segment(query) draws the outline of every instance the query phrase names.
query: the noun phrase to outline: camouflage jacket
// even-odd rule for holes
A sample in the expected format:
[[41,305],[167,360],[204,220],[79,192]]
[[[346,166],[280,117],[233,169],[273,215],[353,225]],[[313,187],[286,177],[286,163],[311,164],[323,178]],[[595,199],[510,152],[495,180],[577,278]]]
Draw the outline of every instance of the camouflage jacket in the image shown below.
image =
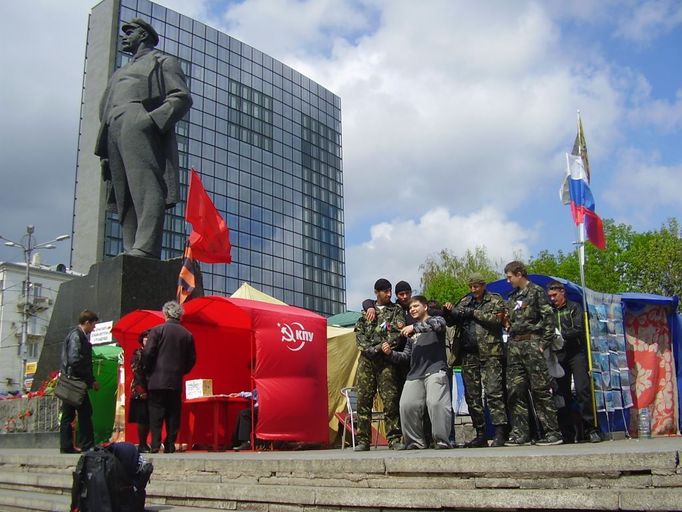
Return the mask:
[[383,342],[388,342],[392,349],[398,348],[400,335],[400,331],[405,325],[405,319],[403,310],[399,305],[391,303],[383,307],[376,307],[376,318],[371,322],[367,321],[365,312],[355,325],[356,339],[356,343],[359,350],[365,355],[369,357],[385,356],[381,350],[381,346]]
[[461,337],[462,349],[467,352],[478,352],[481,357],[501,357],[503,352],[502,337],[502,323],[505,312],[505,303],[503,298],[498,294],[486,290],[481,301],[477,302],[471,294],[464,296],[453,310],[453,314],[457,316],[459,311],[466,309],[473,309],[473,317],[461,319]]
[[510,333],[511,337],[533,334],[541,337],[543,348],[550,347],[555,335],[556,325],[554,313],[543,288],[536,284],[529,281],[525,289],[518,288],[514,290],[508,298],[507,307],[509,317],[511,324]]

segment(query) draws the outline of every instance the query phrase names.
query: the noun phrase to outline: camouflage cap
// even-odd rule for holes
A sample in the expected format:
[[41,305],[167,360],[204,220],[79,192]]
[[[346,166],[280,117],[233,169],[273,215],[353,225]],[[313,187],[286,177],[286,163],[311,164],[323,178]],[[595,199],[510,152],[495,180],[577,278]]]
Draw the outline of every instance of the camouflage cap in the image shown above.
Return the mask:
[[475,272],[471,274],[470,274],[467,282],[468,282],[469,285],[476,284],[486,284],[486,281],[483,275],[479,272]]

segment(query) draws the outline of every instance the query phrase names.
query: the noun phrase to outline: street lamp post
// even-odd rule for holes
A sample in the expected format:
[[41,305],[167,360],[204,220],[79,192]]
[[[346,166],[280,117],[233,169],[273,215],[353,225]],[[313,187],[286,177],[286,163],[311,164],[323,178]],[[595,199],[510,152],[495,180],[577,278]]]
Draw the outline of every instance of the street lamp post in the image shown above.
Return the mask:
[[5,240],[5,245],[9,247],[15,247],[23,250],[25,264],[24,301],[22,315],[22,328],[18,354],[21,364],[19,386],[23,390],[26,361],[26,348],[28,333],[28,328],[29,318],[32,313],[32,303],[29,298],[31,285],[30,280],[30,273],[32,254],[36,249],[52,249],[56,248],[53,242],[60,242],[69,239],[70,235],[61,235],[50,241],[37,244],[33,235],[35,229],[33,225],[28,225],[26,229],[26,234],[22,237],[21,242],[16,242],[8,239],[0,235],[0,239]]

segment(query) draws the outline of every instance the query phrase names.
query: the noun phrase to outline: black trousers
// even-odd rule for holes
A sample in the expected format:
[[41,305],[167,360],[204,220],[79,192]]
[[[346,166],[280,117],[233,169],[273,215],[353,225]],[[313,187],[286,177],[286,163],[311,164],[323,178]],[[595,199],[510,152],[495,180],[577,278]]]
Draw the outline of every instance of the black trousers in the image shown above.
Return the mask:
[[73,449],[73,432],[72,423],[78,414],[79,443],[81,449],[84,451],[94,447],[94,432],[92,420],[92,405],[86,392],[83,402],[79,407],[75,407],[62,401],[60,428],[60,451],[69,451]]
[[162,428],[165,423],[166,435],[164,442],[167,451],[169,449],[173,450],[180,426],[181,414],[181,406],[182,390],[162,389],[164,390],[148,390],[148,403],[151,437],[151,450],[158,450],[161,445],[161,438]]
[[[569,442],[574,441],[577,434],[584,434],[594,429],[591,388],[586,351],[569,347],[557,353],[558,360],[564,370],[565,376],[557,379],[560,394],[564,399],[566,405],[558,410],[558,422],[564,439]],[[575,400],[571,387],[571,377],[572,377],[575,389]],[[578,414],[583,421],[575,421]],[[575,409],[574,402],[578,409],[577,414],[574,413]]]
[[[235,430],[232,436],[233,446],[237,446],[243,442],[250,441],[251,437],[252,422],[251,419],[251,408],[250,406],[240,411],[237,420]],[[255,416],[257,422],[258,410],[255,407]]]

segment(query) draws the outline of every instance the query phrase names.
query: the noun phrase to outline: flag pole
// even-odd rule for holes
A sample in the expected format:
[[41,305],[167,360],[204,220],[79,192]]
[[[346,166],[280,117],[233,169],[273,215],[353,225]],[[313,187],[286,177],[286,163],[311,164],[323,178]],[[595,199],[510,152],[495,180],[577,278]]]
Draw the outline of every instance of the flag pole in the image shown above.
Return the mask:
[[[588,366],[588,373],[590,377],[591,398],[593,418],[593,426],[598,427],[598,420],[593,373],[593,367],[589,318],[586,289],[587,291],[585,276],[585,235],[584,216],[582,222],[577,226],[578,232],[578,252],[579,268],[582,291],[582,300],[584,320]],[[580,111],[578,108],[577,116],[578,155],[584,160],[582,144],[583,137]],[[610,423],[608,417],[608,411],[606,411],[607,419],[607,423]]]
[[[193,291],[194,283],[182,283],[184,279],[193,277],[194,263],[191,261],[190,242],[190,237],[187,231],[188,223],[186,217],[186,210],[189,197],[189,191],[191,184],[191,172],[195,170],[193,167],[187,171],[190,177],[187,184],[187,195],[185,201],[185,214],[183,219],[184,231],[184,247],[182,255],[181,265],[176,288],[176,300],[182,305],[189,297]],[[188,294],[185,288],[189,284],[192,286],[192,290]],[[191,269],[186,268],[186,263],[189,263],[193,268]]]

